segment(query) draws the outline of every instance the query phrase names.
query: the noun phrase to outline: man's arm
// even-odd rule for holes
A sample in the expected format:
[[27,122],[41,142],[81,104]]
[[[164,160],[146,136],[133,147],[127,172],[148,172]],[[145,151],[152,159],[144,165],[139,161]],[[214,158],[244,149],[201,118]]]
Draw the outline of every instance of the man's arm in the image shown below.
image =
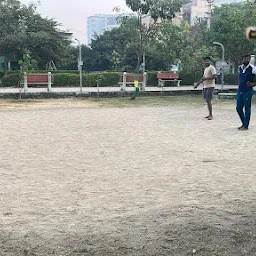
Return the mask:
[[195,90],[202,82],[203,82],[205,78],[203,76],[194,87]]
[[255,87],[256,85],[255,83],[248,81],[247,84],[248,87]]
[[206,78],[204,77],[202,77],[199,81],[194,87],[195,89],[204,81],[208,80],[212,80],[217,79],[217,74],[215,74],[211,76]]
[[[255,87],[256,85],[254,82],[248,81],[247,84],[248,87]],[[252,74],[256,75],[256,66],[252,66]]]

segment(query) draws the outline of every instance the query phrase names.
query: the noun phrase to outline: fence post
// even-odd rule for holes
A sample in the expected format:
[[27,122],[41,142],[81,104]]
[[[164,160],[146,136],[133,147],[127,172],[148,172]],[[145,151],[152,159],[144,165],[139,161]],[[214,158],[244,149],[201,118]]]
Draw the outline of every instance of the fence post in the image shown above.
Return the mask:
[[142,90],[145,90],[146,86],[147,78],[147,74],[145,71],[143,74],[143,81],[142,86]]
[[27,93],[28,89],[27,78],[27,74],[28,73],[24,72],[24,92]]
[[121,90],[125,91],[126,89],[126,79],[127,73],[125,72],[123,72],[123,81],[122,85]]
[[48,92],[51,92],[51,87],[52,81],[51,80],[52,76],[51,78],[51,72],[48,72]]

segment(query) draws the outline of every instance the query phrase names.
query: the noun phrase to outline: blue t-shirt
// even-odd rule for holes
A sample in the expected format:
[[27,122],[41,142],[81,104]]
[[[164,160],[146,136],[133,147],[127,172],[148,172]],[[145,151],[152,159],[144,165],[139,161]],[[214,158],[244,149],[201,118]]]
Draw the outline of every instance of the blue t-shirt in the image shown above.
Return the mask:
[[239,69],[239,92],[247,92],[254,89],[251,88],[253,87],[248,87],[247,84],[248,81],[253,82],[254,82],[256,71],[256,67],[249,64],[248,66],[244,67],[244,65],[240,66]]

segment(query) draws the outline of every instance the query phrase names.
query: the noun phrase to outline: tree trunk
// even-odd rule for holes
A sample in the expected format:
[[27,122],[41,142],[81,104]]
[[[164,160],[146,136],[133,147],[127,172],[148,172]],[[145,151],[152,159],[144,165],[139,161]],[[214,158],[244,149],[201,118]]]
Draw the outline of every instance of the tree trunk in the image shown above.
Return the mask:
[[4,68],[5,76],[7,74],[8,70],[8,61],[6,56],[4,56]]

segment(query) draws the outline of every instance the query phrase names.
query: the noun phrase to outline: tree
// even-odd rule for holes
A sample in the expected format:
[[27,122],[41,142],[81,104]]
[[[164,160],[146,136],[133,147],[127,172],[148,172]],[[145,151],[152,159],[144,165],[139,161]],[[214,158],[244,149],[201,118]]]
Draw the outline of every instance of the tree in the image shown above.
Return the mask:
[[[172,19],[175,15],[175,13],[179,11],[182,4],[182,0],[126,0],[127,7],[130,7],[132,11],[136,12],[137,16],[137,26],[139,46],[138,55],[137,68],[137,72],[139,72],[139,68],[141,61],[142,55],[145,49],[148,45],[151,39],[153,38],[156,31],[156,25],[158,20],[167,21]],[[144,16],[150,16],[153,20],[153,22],[147,26],[143,24],[142,20]]]
[[255,47],[255,42],[248,41],[245,37],[245,31],[246,27],[253,25],[256,17],[256,12],[255,10],[256,6],[255,1],[249,2],[249,1],[244,4],[236,4],[224,5],[214,10],[211,26],[209,33],[209,37],[212,42],[217,41],[223,44],[225,48],[226,58],[230,59],[237,66],[240,64],[241,56],[247,53],[252,53]]
[[14,58],[16,54],[20,51],[24,39],[23,28],[20,18],[23,14],[24,10],[19,1],[13,0],[0,0],[0,22],[1,26],[0,33],[0,55],[5,56],[5,68],[6,70],[8,60]]
[[56,21],[52,19],[47,19],[43,18],[38,14],[28,15],[25,21],[26,30],[25,31],[26,35],[26,39],[23,43],[23,50],[30,50],[35,59],[38,61],[38,65],[42,68],[45,68],[45,65],[50,61],[54,61],[55,65],[60,65],[68,62],[69,54],[70,40],[65,36],[65,32],[61,31],[58,27],[60,24]]
[[5,63],[12,59],[20,59],[24,53],[29,50],[37,61],[40,68],[44,68],[47,62],[53,60],[58,64],[64,62],[67,58],[67,49],[71,42],[66,38],[64,33],[58,29],[59,24],[55,21],[51,19],[45,19],[36,13],[36,6],[32,5],[26,6],[21,4],[19,0],[0,0],[0,22],[1,26],[0,35],[0,55],[5,56]]
[[171,23],[172,22],[165,22],[158,24],[157,28],[158,27],[154,37],[149,44],[148,49],[146,53],[147,57],[147,69],[164,70],[168,69],[170,64],[173,64],[178,62],[180,58],[183,47],[184,35],[181,27]]
[[[156,33],[155,25],[159,19],[163,21],[170,20],[175,16],[175,13],[179,11],[182,4],[182,0],[126,0],[127,7],[130,7],[133,12],[136,12],[138,20],[137,25],[137,29],[139,37],[138,39],[139,43],[138,57],[137,64],[137,73],[139,73],[140,64],[141,62],[142,56],[150,41],[154,37],[155,31]],[[148,16],[152,18],[154,22],[149,24],[148,26],[143,24],[142,20],[143,16]],[[140,89],[136,88],[136,91],[132,99],[135,99]]]
[[193,81],[195,81],[202,76],[203,68],[203,58],[207,56],[211,56],[214,61],[217,57],[216,49],[212,43],[207,42],[207,25],[206,21],[197,21],[194,26],[191,26],[185,21],[182,26],[183,28],[183,36],[184,40],[182,49],[180,55],[181,65],[182,71],[188,76],[192,76],[189,78]]

